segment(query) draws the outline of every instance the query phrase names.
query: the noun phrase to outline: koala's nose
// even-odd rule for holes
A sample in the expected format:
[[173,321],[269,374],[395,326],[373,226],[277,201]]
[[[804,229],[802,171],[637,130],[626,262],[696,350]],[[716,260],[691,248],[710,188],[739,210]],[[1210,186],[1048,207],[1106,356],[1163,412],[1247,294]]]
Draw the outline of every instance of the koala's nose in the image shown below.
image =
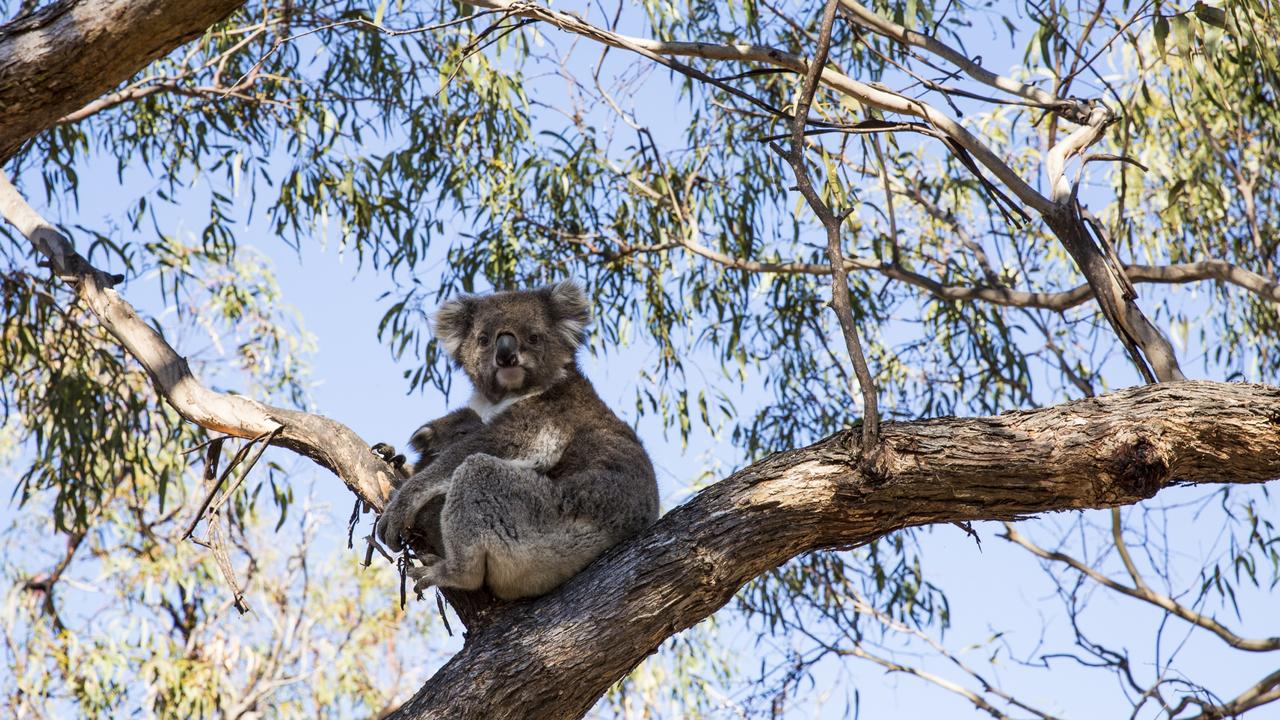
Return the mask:
[[507,333],[498,335],[495,345],[495,362],[498,367],[514,367],[519,364],[518,347],[518,343],[514,335]]

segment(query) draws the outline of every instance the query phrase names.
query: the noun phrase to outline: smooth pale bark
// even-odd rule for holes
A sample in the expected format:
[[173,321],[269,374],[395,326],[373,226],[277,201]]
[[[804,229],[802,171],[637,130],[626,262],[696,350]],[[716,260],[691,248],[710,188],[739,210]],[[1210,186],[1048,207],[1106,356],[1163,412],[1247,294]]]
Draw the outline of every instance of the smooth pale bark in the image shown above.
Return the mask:
[[[883,425],[883,452],[872,471],[861,471],[858,430],[844,431],[809,447],[775,454],[716,484],[666,515],[643,536],[609,553],[552,595],[500,611],[489,625],[473,633],[464,647],[394,716],[400,718],[570,718],[582,716],[608,688],[671,635],[700,621],[728,602],[743,583],[807,550],[858,545],[903,527],[957,521],[1016,519],[1043,512],[1115,506],[1136,502],[1174,484],[1263,482],[1280,476],[1280,387],[1181,381],[1143,387],[1044,409],[984,418],[949,418]],[[1003,569],[990,567],[990,578],[997,581]]]
[[243,4],[244,0],[61,0],[19,19],[0,26],[0,165],[13,156],[23,143],[61,118],[132,77],[149,63],[198,36]]

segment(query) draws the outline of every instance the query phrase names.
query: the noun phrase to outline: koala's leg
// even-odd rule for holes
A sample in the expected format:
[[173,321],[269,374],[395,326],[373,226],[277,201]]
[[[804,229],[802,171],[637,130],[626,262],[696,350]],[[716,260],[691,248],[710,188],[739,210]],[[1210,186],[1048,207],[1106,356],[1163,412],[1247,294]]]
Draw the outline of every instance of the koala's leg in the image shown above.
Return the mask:
[[430,584],[472,590],[487,582],[497,596],[507,599],[543,594],[571,577],[612,543],[605,533],[590,523],[563,514],[569,506],[559,486],[525,464],[476,453],[456,469],[441,517],[444,558],[415,571],[418,592]]
[[[402,482],[395,491],[390,501],[377,522],[377,535],[392,551],[399,551],[417,525],[420,513],[432,506],[438,508],[447,492],[451,481],[449,477],[440,477],[429,468]],[[428,538],[432,538],[432,518],[439,516],[436,510],[430,510],[424,526]]]

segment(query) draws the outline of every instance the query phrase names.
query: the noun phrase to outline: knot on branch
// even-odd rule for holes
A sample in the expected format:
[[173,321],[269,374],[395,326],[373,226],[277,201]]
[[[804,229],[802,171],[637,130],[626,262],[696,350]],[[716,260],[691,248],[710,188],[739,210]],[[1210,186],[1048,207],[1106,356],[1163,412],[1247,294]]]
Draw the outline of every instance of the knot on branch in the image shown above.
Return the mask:
[[1171,474],[1165,450],[1143,436],[1122,442],[1108,464],[1108,472],[1112,477],[1118,496],[1148,498],[1155,495],[1166,483]]
[[895,454],[882,435],[868,452],[865,448],[865,443],[862,434],[862,422],[858,421],[846,434],[841,443],[853,460],[851,466],[857,473],[866,487],[872,489],[882,487],[892,479]]

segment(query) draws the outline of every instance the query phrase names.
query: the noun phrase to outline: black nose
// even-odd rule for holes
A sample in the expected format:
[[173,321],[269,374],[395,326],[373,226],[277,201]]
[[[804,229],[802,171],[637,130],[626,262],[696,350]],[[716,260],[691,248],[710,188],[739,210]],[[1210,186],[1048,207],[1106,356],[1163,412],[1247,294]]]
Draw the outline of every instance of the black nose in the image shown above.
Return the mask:
[[519,364],[518,345],[516,338],[509,332],[498,335],[495,346],[495,362],[498,367],[514,367]]

